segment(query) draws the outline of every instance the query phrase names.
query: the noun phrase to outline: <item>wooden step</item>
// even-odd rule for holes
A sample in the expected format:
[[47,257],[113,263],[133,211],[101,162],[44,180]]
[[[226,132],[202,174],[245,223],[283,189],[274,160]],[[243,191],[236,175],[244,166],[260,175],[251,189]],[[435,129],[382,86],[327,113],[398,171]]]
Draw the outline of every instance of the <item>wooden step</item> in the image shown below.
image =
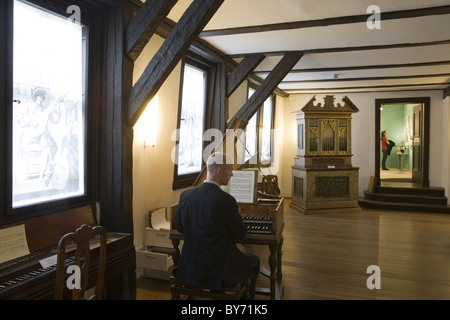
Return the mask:
[[365,191],[365,198],[371,200],[388,202],[411,203],[433,204],[436,205],[447,205],[447,200],[448,200],[446,196],[436,196],[417,194],[418,195],[410,194],[399,194],[372,192]]
[[440,187],[396,187],[379,186],[375,188],[377,193],[388,194],[416,195],[431,196],[441,197],[445,196],[445,189]]
[[440,205],[417,203],[402,203],[398,202],[378,201],[368,199],[361,197],[359,199],[359,205],[362,207],[377,209],[409,211],[427,212],[434,213],[450,213],[450,206],[446,205]]

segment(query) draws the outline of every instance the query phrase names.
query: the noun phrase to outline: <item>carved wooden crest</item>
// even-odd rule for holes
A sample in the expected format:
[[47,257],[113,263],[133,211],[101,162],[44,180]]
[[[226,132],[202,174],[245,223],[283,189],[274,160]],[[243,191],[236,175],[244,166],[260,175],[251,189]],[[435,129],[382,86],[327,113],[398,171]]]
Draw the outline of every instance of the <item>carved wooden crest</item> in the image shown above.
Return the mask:
[[321,112],[343,112],[354,113],[359,111],[359,110],[350,99],[345,95],[342,100],[345,103],[342,105],[338,102],[336,106],[334,103],[335,98],[334,95],[326,95],[324,98],[324,105],[321,103],[314,104],[315,99],[316,101],[315,95],[300,111],[305,113],[310,112],[316,112],[314,113]]

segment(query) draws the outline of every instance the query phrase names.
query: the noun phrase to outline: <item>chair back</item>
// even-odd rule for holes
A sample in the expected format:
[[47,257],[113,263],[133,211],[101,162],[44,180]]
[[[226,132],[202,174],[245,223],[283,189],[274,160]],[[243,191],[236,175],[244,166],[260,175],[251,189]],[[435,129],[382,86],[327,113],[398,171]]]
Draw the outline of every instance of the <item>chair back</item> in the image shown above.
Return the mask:
[[[60,300],[67,297],[66,293],[71,291],[71,300],[81,300],[85,299],[85,293],[89,284],[88,280],[89,272],[96,277],[95,285],[95,293],[87,300],[98,300],[102,298],[104,282],[106,261],[106,250],[107,246],[106,231],[102,226],[91,227],[84,224],[75,231],[64,235],[59,242],[57,252],[57,267],[56,276],[55,299]],[[96,265],[91,266],[91,256],[92,250],[96,248],[99,242],[99,253],[95,257],[97,261]],[[71,265],[76,266],[68,269]],[[94,267],[97,268],[96,273]]]
[[267,194],[279,196],[280,192],[280,190],[278,186],[278,177],[275,175],[264,175],[262,181],[262,192],[266,193]]

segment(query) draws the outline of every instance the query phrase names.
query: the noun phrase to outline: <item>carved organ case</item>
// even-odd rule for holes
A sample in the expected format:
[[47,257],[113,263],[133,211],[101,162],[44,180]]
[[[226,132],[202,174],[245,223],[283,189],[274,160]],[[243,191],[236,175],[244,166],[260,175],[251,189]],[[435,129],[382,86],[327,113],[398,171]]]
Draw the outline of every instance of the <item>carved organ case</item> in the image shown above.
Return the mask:
[[315,96],[301,109],[295,112],[296,116],[298,138],[297,142],[297,154],[294,159],[293,174],[293,192],[291,207],[305,213],[324,212],[346,209],[359,209],[358,202],[358,168],[352,166],[351,161],[352,154],[351,149],[351,114],[359,111],[357,107],[345,96],[342,100],[344,104],[334,104],[335,97],[327,94],[324,98],[324,106],[320,103],[315,104]]

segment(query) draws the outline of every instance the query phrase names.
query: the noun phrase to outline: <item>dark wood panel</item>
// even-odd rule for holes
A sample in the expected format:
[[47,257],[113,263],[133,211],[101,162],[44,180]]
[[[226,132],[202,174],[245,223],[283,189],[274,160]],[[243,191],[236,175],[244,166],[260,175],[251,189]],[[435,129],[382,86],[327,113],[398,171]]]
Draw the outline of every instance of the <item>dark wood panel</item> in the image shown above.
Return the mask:
[[28,246],[31,253],[50,247],[58,243],[59,239],[65,234],[74,231],[83,224],[91,226],[97,225],[97,222],[95,218],[95,204],[93,203],[81,207],[60,212],[48,215],[46,215],[7,225],[0,227],[2,229],[18,225],[24,224],[27,237]]

